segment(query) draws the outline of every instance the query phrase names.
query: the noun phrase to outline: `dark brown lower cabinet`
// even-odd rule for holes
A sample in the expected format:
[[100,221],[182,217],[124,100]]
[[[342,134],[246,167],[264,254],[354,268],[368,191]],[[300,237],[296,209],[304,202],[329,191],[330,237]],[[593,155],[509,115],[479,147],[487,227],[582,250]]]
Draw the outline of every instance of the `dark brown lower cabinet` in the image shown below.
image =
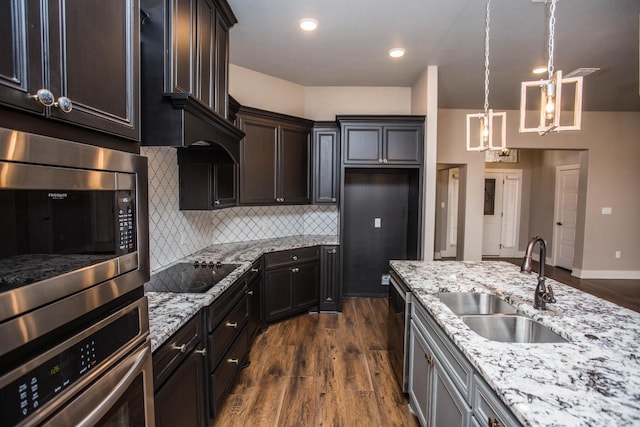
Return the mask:
[[191,427],[208,426],[208,412],[206,394],[206,355],[202,333],[203,327],[200,313],[193,318],[153,354],[154,383],[155,391],[155,409],[156,427],[173,427],[178,426]]
[[319,311],[341,311],[341,295],[340,254],[338,245],[331,245],[329,246],[322,246],[320,255],[321,259],[320,288],[320,294]]
[[249,347],[255,337],[264,327],[262,312],[262,303],[261,299],[262,295],[262,275],[261,262],[259,260],[253,264],[250,272],[247,277],[247,284],[248,318],[248,333]]
[[[320,275],[320,264],[318,256],[318,247],[280,252],[266,255],[265,262],[264,285],[264,303],[265,319],[267,323],[296,314],[301,313],[318,306]],[[282,264],[283,259],[291,259],[288,263]]]

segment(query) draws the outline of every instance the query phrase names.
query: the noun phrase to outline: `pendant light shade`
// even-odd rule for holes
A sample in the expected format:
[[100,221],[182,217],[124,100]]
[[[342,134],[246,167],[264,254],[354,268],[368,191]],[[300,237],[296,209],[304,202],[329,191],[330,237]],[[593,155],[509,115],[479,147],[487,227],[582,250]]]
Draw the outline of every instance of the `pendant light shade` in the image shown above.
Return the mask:
[[467,114],[466,119],[466,147],[467,151],[506,150],[506,112],[495,112],[489,108],[489,48],[490,0],[487,0],[486,4],[485,35],[485,71],[484,94],[484,111],[476,114]]
[[[521,89],[520,122],[519,129],[520,133],[535,132],[544,135],[552,131],[577,130],[581,128],[582,93],[583,77],[574,77],[564,78],[561,70],[554,72],[554,40],[556,0],[551,0],[549,9],[550,13],[549,24],[548,57],[548,63],[547,67],[548,79],[536,81],[522,82]],[[573,94],[573,102],[563,101],[563,93]],[[532,116],[528,111],[538,111],[539,113]],[[539,104],[535,105],[535,99],[539,96]],[[531,91],[533,96],[528,95]]]

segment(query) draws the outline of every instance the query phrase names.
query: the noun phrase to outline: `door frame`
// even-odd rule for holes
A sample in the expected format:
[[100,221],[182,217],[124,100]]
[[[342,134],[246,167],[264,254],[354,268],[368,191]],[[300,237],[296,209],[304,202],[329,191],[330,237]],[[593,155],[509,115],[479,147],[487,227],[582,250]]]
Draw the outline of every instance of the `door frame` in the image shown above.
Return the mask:
[[[558,228],[556,224],[557,223],[560,210],[560,190],[561,192],[559,176],[561,171],[578,169],[578,177],[580,174],[580,164],[569,164],[567,165],[562,165],[556,166],[555,177],[554,207],[553,224],[552,249],[552,254],[551,265],[556,266],[557,262],[559,242],[558,243],[559,235]],[[578,178],[578,197],[580,197],[580,178]],[[574,254],[574,264],[575,262],[575,252]],[[575,246],[575,238],[574,240],[574,248]]]

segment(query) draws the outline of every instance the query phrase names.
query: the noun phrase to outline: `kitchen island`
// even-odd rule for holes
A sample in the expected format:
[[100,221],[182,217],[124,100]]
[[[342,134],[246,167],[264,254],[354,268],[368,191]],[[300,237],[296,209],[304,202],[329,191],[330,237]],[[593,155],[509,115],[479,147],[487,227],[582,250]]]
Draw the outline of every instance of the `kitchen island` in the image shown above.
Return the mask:
[[[392,261],[390,266],[409,287],[413,294],[413,301],[424,307],[482,378],[522,424],[529,426],[553,426],[640,425],[640,314],[552,280],[546,280],[553,288],[557,302],[548,305],[546,312],[533,309],[533,299],[537,276],[520,274],[518,266],[503,262],[452,262]],[[512,305],[521,313],[539,322],[569,341],[565,343],[545,343],[531,344],[490,341],[476,334],[435,295],[440,292],[478,292],[494,294]]]

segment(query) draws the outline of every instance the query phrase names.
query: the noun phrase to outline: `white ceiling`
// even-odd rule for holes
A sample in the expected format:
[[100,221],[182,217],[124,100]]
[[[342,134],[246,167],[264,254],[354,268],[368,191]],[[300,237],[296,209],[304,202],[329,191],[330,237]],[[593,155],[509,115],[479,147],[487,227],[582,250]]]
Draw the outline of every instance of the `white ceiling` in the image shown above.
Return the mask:
[[[428,65],[439,66],[439,107],[482,109],[484,96],[484,24],[485,0],[228,0],[239,22],[230,30],[230,63],[307,86],[411,86]],[[555,68],[567,73],[577,67],[596,67],[602,70],[584,79],[584,109],[595,111],[640,111],[639,78],[639,38],[640,0],[558,0],[556,14]],[[527,0],[493,0],[491,4],[490,57],[491,72],[490,105],[492,109],[519,109],[520,81],[537,80],[530,70],[536,65],[547,64],[547,5]],[[319,21],[319,27],[313,34],[298,30],[297,23],[301,17],[313,17]],[[408,53],[400,60],[392,60],[387,54],[389,48],[403,46]]]

